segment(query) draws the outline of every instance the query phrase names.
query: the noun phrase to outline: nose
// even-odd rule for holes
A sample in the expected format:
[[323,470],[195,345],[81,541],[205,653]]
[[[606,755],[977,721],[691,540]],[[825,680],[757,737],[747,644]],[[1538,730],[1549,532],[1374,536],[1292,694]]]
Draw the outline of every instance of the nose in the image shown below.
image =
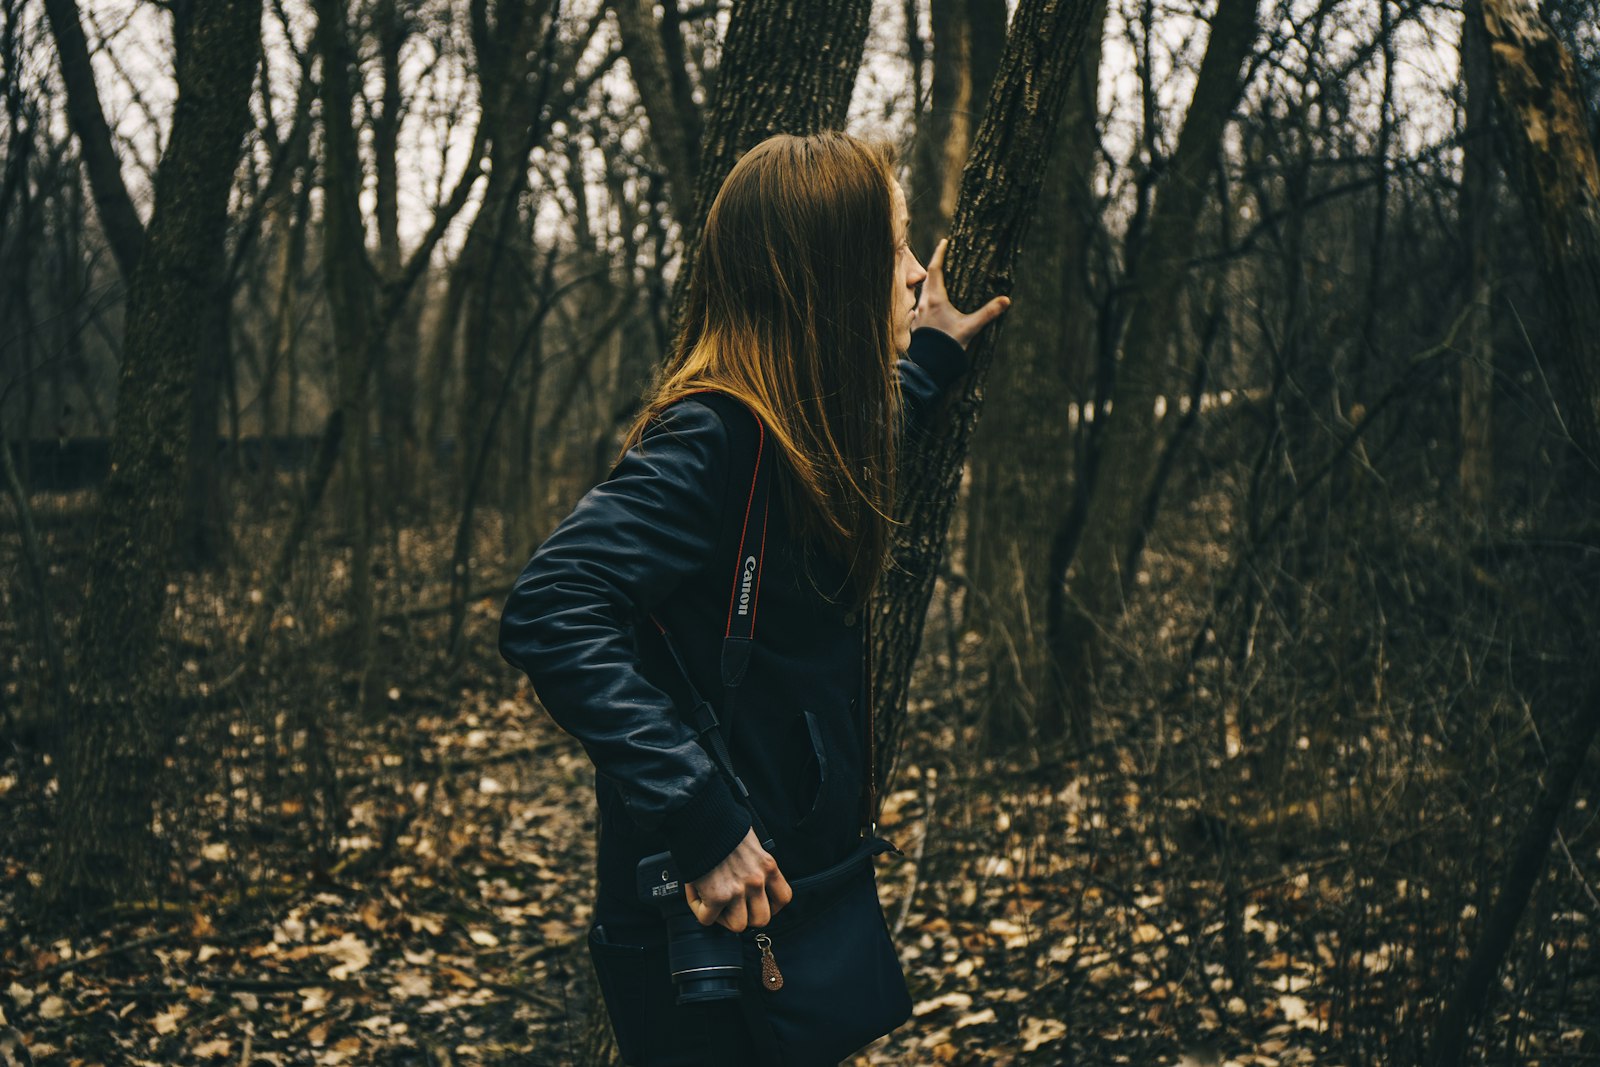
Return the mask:
[[908,250],[907,254],[910,258],[910,269],[906,278],[906,285],[911,286],[920,285],[927,277],[927,272],[914,253]]

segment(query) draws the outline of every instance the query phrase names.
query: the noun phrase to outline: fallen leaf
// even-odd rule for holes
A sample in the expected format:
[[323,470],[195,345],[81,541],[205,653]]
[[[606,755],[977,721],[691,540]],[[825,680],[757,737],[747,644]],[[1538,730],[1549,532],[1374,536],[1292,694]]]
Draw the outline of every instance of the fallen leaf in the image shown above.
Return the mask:
[[949,992],[928,1000],[923,1001],[915,1005],[913,1009],[913,1015],[919,1017],[946,1007],[952,1007],[962,1011],[971,1006],[973,999],[969,994],[958,992]]
[[1022,1048],[1023,1053],[1035,1051],[1043,1045],[1056,1040],[1066,1035],[1067,1027],[1061,1020],[1049,1018],[1024,1017],[1021,1028]]
[[187,1004],[179,1003],[173,1006],[171,1010],[157,1014],[152,1020],[152,1024],[159,1035],[170,1035],[176,1031],[181,1020],[187,1016],[189,1010]]
[[328,970],[329,977],[335,980],[342,980],[363,969],[371,962],[371,951],[368,945],[354,934],[346,934],[336,941],[317,946],[313,951],[332,958],[338,962]]

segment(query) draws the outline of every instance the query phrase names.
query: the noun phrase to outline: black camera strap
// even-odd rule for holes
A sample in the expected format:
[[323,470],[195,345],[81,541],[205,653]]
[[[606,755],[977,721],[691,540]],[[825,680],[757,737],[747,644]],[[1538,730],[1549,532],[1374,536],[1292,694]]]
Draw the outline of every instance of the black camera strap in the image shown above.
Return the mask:
[[[771,486],[771,464],[765,461],[765,429],[759,417],[751,413],[757,430],[754,464],[743,513],[720,663],[725,715],[732,721],[735,701],[748,667],[753,642],[762,571]],[[685,684],[692,706],[684,717],[748,811],[756,834],[768,851],[775,847],[752,803],[748,789],[736,773],[716,710],[699,692],[668,629],[658,616],[651,614],[651,621],[655,624]]]

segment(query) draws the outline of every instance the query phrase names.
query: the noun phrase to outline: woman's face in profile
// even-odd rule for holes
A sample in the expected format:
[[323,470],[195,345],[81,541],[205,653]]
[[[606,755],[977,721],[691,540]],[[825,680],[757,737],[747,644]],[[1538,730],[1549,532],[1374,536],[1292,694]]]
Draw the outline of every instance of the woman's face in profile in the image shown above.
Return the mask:
[[909,348],[911,331],[917,300],[916,287],[927,277],[927,273],[916,257],[909,244],[909,214],[906,197],[899,183],[894,181],[891,192],[893,224],[896,236],[892,328],[897,350],[904,352]]

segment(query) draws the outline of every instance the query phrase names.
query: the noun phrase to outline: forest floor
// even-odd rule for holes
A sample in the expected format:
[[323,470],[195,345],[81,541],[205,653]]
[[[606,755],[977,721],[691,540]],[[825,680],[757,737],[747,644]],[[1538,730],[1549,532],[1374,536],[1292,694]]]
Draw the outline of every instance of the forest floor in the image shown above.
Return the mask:
[[[592,773],[581,749],[539,711],[526,684],[493,654],[496,598],[471,605],[465,662],[445,673],[416,650],[443,642],[442,623],[427,619],[385,639],[395,681],[375,714],[359,715],[347,677],[299,690],[292,647],[259,699],[185,739],[192,755],[168,808],[189,813],[168,835],[178,877],[152,898],[74,926],[33,910],[54,783],[41,753],[10,745],[0,767],[0,1019],[18,1028],[38,1064],[576,1064],[590,1041],[594,989],[584,944],[592,882]],[[1436,1009],[1449,973],[1420,958],[1441,944],[1465,951],[1452,924],[1441,927],[1395,860],[1431,829],[1425,822],[1366,839],[1301,829],[1269,836],[1256,821],[1206,812],[1150,761],[1134,724],[1110,717],[1103,732],[1119,740],[1075,757],[978,758],[984,677],[966,667],[975,640],[940,631],[936,612],[913,694],[913,725],[881,828],[903,851],[878,870],[885,912],[898,939],[916,1007],[912,1021],[854,1058],[854,1064],[1158,1064],[1190,1067],[1414,1063],[1424,1019]],[[1549,956],[1549,980],[1497,1001],[1491,1023],[1525,1064],[1600,1063],[1600,1025],[1570,1007],[1600,1003],[1594,912],[1553,906],[1532,944]],[[307,703],[298,715],[280,710],[295,692]]]

